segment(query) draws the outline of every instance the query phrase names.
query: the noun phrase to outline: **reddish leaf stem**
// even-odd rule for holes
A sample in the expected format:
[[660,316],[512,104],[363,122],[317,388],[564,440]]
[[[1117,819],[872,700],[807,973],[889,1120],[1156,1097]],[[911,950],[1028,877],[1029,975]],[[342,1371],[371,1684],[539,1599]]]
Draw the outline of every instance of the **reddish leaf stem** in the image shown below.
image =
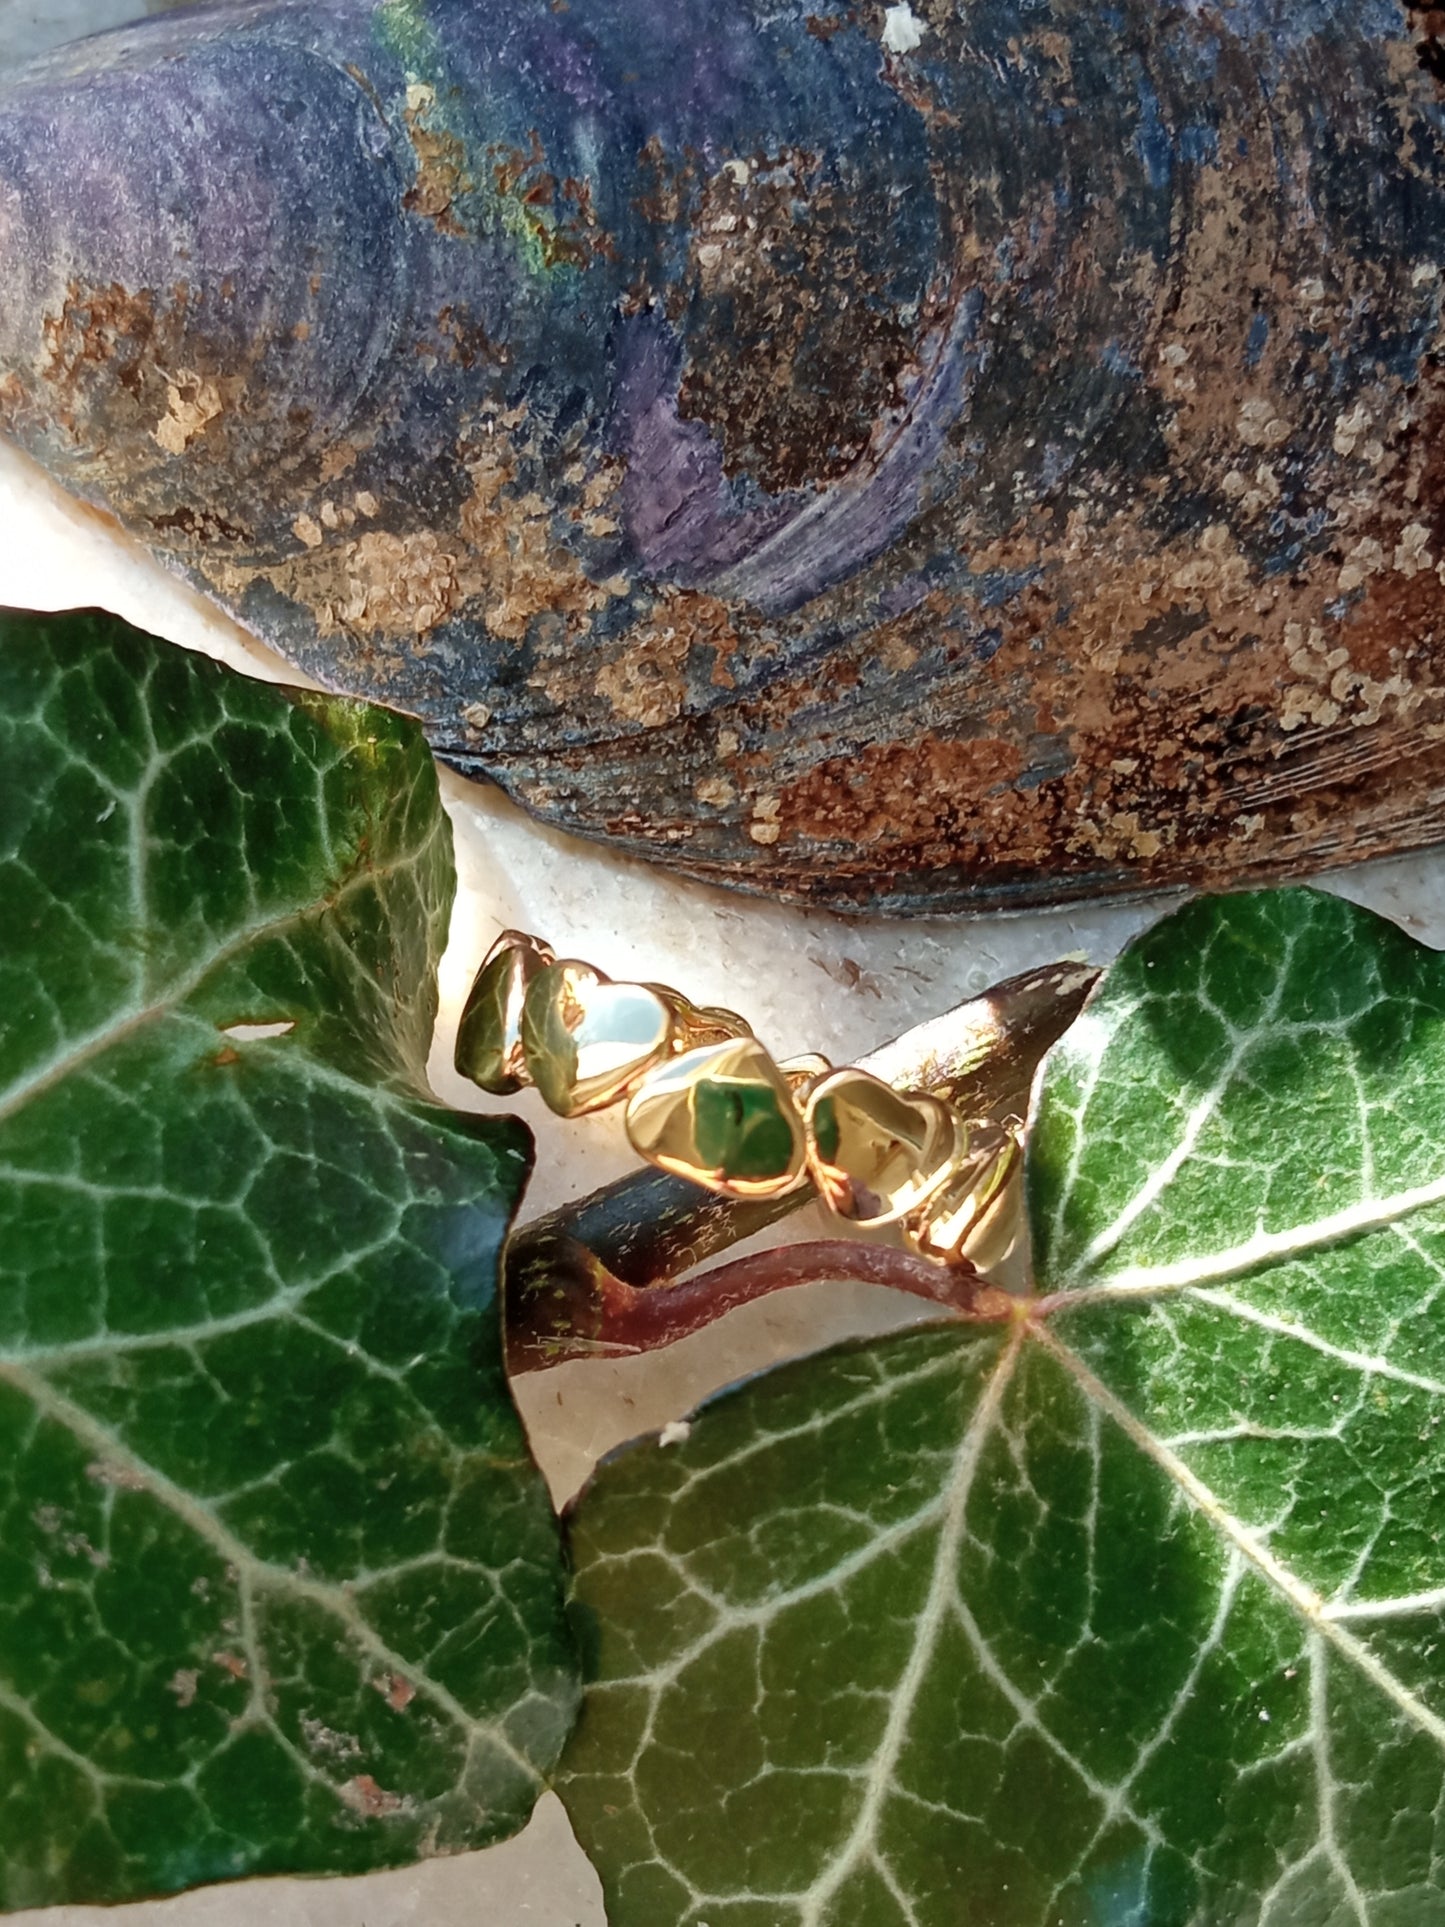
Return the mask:
[[[570,1255],[581,1294],[569,1294],[572,1312],[586,1306],[585,1330],[562,1311],[549,1338],[509,1333],[508,1364],[513,1373],[535,1370],[576,1356],[633,1355],[660,1349],[704,1328],[725,1313],[777,1291],[822,1280],[861,1282],[904,1291],[926,1299],[963,1319],[994,1322],[1009,1315],[1013,1300],[969,1266],[946,1267],[887,1246],[844,1240],[821,1240],[757,1252],[671,1285],[631,1286],[604,1269],[592,1254],[575,1247]],[[554,1252],[554,1278],[563,1270]]]

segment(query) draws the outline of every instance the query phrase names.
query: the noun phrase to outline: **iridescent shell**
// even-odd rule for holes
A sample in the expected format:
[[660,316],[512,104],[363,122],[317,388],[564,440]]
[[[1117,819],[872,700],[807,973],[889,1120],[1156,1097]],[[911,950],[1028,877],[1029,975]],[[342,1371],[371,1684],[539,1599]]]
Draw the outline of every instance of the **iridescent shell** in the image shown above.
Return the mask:
[[322,682],[414,710],[449,763],[493,778],[543,817],[706,878],[846,907],[1014,906],[1180,882],[1255,879],[1433,841],[1445,826],[1441,293],[1445,246],[1438,14],[1387,0],[915,0],[912,8],[802,0],[316,0],[193,10],[87,43],[14,78],[0,97],[0,424],[69,486],[104,507]]

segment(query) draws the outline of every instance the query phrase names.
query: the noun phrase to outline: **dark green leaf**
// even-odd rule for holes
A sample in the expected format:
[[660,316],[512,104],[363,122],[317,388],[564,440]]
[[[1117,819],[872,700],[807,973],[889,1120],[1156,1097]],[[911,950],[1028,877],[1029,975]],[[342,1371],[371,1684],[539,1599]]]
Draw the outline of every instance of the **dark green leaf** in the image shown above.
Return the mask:
[[1331,897],[1293,892],[1193,904],[1132,947],[1049,1064],[1029,1158],[1040,1291],[992,1332],[934,1330],[796,1365],[705,1410],[684,1444],[635,1450],[603,1471],[575,1521],[579,1611],[593,1682],[563,1787],[580,1834],[604,1873],[614,1927],[959,1927],[1428,1927],[1441,1916],[1445,1804],[1445,965],[1388,925]]
[[529,1164],[521,1127],[449,1114],[427,1101],[423,1076],[454,874],[430,756],[413,726],[373,708],[278,692],[141,637],[108,617],[0,617],[0,1902],[11,1908],[70,1898],[113,1900],[256,1871],[354,1871],[487,1842],[524,1822],[575,1706],[574,1664],[561,1612],[557,1534],[502,1376],[496,1296],[498,1252]]

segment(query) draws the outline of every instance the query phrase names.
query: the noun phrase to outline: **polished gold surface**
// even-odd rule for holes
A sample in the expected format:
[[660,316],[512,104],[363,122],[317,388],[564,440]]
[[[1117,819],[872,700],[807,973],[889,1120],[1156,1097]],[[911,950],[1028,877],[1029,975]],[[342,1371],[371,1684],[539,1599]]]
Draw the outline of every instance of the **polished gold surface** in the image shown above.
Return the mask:
[[454,1059],[455,1069],[491,1095],[511,1095],[530,1083],[521,1034],[522,1011],[527,988],[539,969],[555,961],[550,947],[525,933],[506,929],[492,946],[479,968],[460,1017]]
[[531,1081],[550,1108],[561,1116],[574,1118],[628,1098],[647,1075],[673,1053],[680,1022],[673,1004],[648,985],[615,983],[583,962],[564,958],[538,971],[527,989],[520,1032]]
[[807,1089],[820,1078],[829,1074],[834,1069],[831,1061],[820,1053],[804,1053],[782,1060],[779,1067],[797,1098],[806,1096]]
[[667,986],[649,983],[643,987],[656,994],[673,1009],[677,1020],[674,1047],[676,1051],[690,1050],[711,1044],[752,1035],[751,1027],[741,1015],[721,1007],[695,1005],[681,993]]
[[626,1120],[629,1139],[639,1155],[660,1168],[717,1192],[739,1198],[772,1198],[797,1187],[805,1178],[804,1131],[787,1080],[762,1045],[748,1036],[693,1049],[656,1070],[629,1101]]
[[903,1094],[863,1070],[847,1068],[832,1072],[811,1087],[804,1110],[809,1171],[823,1199],[839,1215],[866,1228],[896,1223],[918,1211],[946,1183],[967,1148],[967,1129],[953,1107],[924,1093]]
[[1022,1186],[1015,1181],[1021,1173],[1022,1151],[1017,1135],[1006,1126],[989,1124],[975,1127],[970,1136],[967,1153],[941,1190],[924,1206],[915,1229],[915,1244],[920,1254],[949,1263],[963,1256],[984,1273],[996,1266],[1015,1244],[1022,1225]]
[[545,943],[508,930],[483,960],[462,1017],[456,1066],[485,1089],[504,1095],[530,1082],[554,1112],[569,1118],[625,1101],[627,1134],[639,1157],[721,1195],[757,1200],[784,1196],[812,1179],[825,1206],[864,1235],[885,1239],[946,1265],[968,1261],[984,1271],[1006,1254],[1019,1236],[1021,1147],[1015,1122],[969,1124],[955,1104],[925,1092],[903,1091],[856,1067],[836,1069],[813,1053],[776,1063],[735,1011],[695,1004],[667,985],[615,982],[579,959],[556,959]]

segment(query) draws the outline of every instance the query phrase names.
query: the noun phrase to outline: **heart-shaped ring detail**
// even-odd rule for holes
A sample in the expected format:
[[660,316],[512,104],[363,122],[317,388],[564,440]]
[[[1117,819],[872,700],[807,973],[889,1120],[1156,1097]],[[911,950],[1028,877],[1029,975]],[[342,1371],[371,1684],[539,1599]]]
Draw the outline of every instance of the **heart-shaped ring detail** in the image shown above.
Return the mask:
[[808,1169],[824,1201],[839,1215],[866,1228],[894,1224],[920,1209],[947,1180],[966,1150],[967,1135],[954,1109],[923,1093],[903,1094],[866,1072],[850,1067],[833,1072],[812,1085],[805,1107]]
[[521,1039],[521,1019],[527,987],[539,970],[555,960],[551,948],[524,933],[508,929],[498,938],[480,965],[460,1017],[454,1056],[455,1069],[491,1095],[511,1095],[530,1082]]
[[1023,1154],[1016,1134],[1003,1125],[979,1123],[970,1130],[967,1151],[948,1178],[919,1213],[915,1228],[915,1244],[922,1254],[946,1263],[966,1256],[981,1272],[994,1269],[1014,1246],[1022,1226],[1022,1186],[1017,1182]]
[[645,1076],[674,1052],[679,1019],[676,1011],[652,986],[615,982],[582,962],[564,958],[537,971],[526,990],[520,1034],[529,1076],[548,1106],[561,1117],[572,1117],[598,1110],[631,1095]]
[[718,1006],[697,1006],[679,992],[665,985],[648,982],[643,987],[655,992],[674,1012],[677,1022],[674,1038],[674,1049],[679,1052],[699,1048],[705,1045],[753,1035],[748,1022],[736,1013]]
[[788,1082],[763,1046],[750,1036],[730,1039],[685,1052],[655,1072],[629,1102],[625,1120],[629,1139],[640,1156],[658,1167],[726,1196],[755,1199],[779,1196],[797,1187],[805,1177],[804,1131]]

